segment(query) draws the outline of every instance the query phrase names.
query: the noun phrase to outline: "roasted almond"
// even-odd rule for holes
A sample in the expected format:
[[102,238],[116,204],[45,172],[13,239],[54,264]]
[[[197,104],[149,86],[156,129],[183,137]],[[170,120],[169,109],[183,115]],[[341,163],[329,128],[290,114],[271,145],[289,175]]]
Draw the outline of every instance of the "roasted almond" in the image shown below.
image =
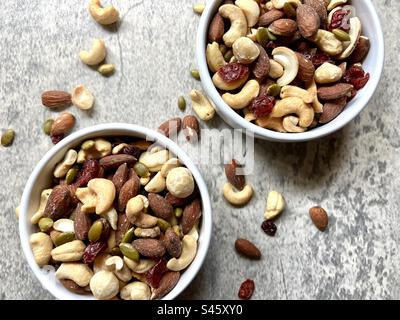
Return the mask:
[[127,165],[131,165],[137,161],[137,159],[133,156],[126,154],[118,154],[114,155],[110,155],[103,158],[99,160],[100,165],[106,170],[119,168],[122,164],[126,163]]
[[347,103],[347,97],[343,97],[338,99],[329,101],[324,104],[323,111],[319,120],[319,124],[324,124],[328,123],[334,119],[342,112],[345,107]]
[[259,249],[251,242],[245,239],[237,239],[235,243],[235,249],[241,254],[245,256],[250,259],[257,260],[261,258],[261,253]]
[[152,210],[156,216],[165,220],[166,220],[170,219],[173,213],[173,208],[171,204],[163,197],[157,194],[153,193],[149,193],[148,195],[149,205]]
[[353,87],[351,84],[343,83],[339,83],[334,85],[328,86],[319,87],[318,90],[318,97],[320,100],[324,100],[326,101],[331,100],[335,100],[344,97],[348,97],[350,96],[353,89]]
[[276,9],[273,9],[269,11],[260,16],[258,24],[261,27],[267,27],[272,23],[275,21],[284,17],[284,12]]
[[223,36],[225,31],[224,22],[223,18],[222,17],[219,13],[217,13],[212,20],[209,27],[208,35],[208,39],[210,43],[215,42],[221,42]]
[[165,252],[165,248],[162,242],[158,240],[152,239],[136,239],[138,240],[134,240],[132,244],[139,253],[143,256],[149,258],[160,258],[164,256]]
[[72,207],[74,204],[73,197],[71,193],[71,189],[66,185],[57,185],[52,191],[48,199],[44,212],[44,217],[47,217],[56,220],[60,219],[68,215],[72,211]]
[[153,290],[151,298],[152,300],[159,299],[163,297],[167,294],[175,287],[178,282],[180,278],[180,273],[178,272],[173,272],[171,271],[164,274],[157,288]]
[[127,181],[122,187],[119,194],[118,201],[118,211],[120,212],[124,212],[128,201],[138,195],[140,190],[140,181],[139,177],[135,174],[132,178]]
[[59,115],[55,120],[52,126],[51,131],[51,136],[63,136],[63,137],[71,131],[75,124],[75,118],[72,114],[68,112],[64,112]]
[[158,131],[165,135],[166,137],[170,137],[173,135],[177,135],[179,132],[181,128],[181,119],[179,118],[174,118],[165,122],[159,127]]
[[88,239],[88,233],[90,228],[92,224],[91,220],[90,215],[86,213],[81,210],[82,205],[80,202],[77,207],[75,212],[74,227],[76,239],[84,241]]
[[122,163],[124,164],[121,164],[113,176],[112,180],[115,186],[117,194],[119,194],[119,193],[121,189],[128,179],[129,175],[130,172],[128,168],[127,163]]
[[225,166],[225,173],[228,180],[235,188],[242,191],[245,185],[245,176],[243,175],[238,174],[239,167],[238,163],[234,158],[231,163],[226,165]]
[[298,75],[299,79],[305,82],[308,82],[312,80],[314,76],[315,70],[315,68],[312,62],[303,55],[297,52],[296,51],[296,55],[298,59],[299,63],[299,68]]
[[174,232],[172,228],[170,228],[166,230],[163,240],[163,242],[167,251],[172,257],[179,258],[182,252],[182,243],[179,236]]
[[301,34],[304,38],[308,38],[314,36],[317,32],[320,26],[320,18],[318,14],[314,8],[310,6],[306,5],[299,5],[297,8],[297,23],[299,30]]
[[192,229],[201,216],[201,204],[199,199],[196,199],[186,206],[183,212],[182,217],[181,223],[182,227],[182,231],[184,235],[188,234]]
[[199,123],[196,117],[191,115],[188,115],[183,118],[182,124],[182,128],[185,135],[187,141],[194,142],[198,141],[200,138],[200,132]]
[[268,76],[268,75],[270,71],[270,60],[264,48],[260,45],[256,43],[256,44],[260,51],[258,58],[254,63],[252,69],[252,71],[254,75],[257,79],[263,79]]
[[72,105],[72,98],[70,93],[63,91],[47,91],[42,94],[42,104],[45,106],[49,108],[60,108],[67,107]]
[[128,218],[125,214],[121,214],[123,215],[119,215],[117,223],[117,229],[115,233],[115,237],[116,245],[118,246],[121,242],[122,239],[126,233],[131,227],[131,224]]
[[83,295],[91,293],[89,292],[91,291],[87,291],[82,287],[81,287],[76,283],[72,280],[66,279],[62,279],[60,280],[59,280],[64,287],[71,292],[76,294]]
[[318,207],[314,207],[309,210],[310,217],[315,226],[321,231],[325,231],[328,225],[328,220],[329,220],[328,216],[326,212],[323,208],[316,206]]
[[304,0],[304,4],[309,6],[313,8],[316,11],[320,18],[320,24],[324,26],[327,20],[328,14],[327,16],[327,11],[324,0]]
[[176,197],[169,193],[167,193],[165,197],[165,198],[168,202],[169,203],[174,207],[183,207],[187,205],[191,200],[191,196],[190,196],[186,198],[180,198]]
[[275,21],[268,27],[269,31],[276,35],[288,37],[292,36],[296,33],[297,29],[297,24],[294,20],[290,19],[279,19]]

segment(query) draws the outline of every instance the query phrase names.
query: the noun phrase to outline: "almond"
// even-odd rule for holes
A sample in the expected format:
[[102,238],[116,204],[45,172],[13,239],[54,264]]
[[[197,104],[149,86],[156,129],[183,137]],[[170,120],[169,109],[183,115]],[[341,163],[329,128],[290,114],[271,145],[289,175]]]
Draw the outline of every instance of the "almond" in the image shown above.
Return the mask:
[[301,34],[304,38],[308,38],[314,36],[317,32],[320,26],[320,18],[318,14],[313,7],[306,5],[299,5],[297,9],[297,23],[299,30]]
[[71,193],[71,189],[66,185],[57,185],[52,191],[48,199],[44,212],[44,217],[47,217],[56,220],[60,219],[68,215],[72,211],[72,207],[74,204],[73,197]]
[[326,103],[325,104],[323,108],[323,112],[319,120],[319,123],[324,124],[328,123],[334,119],[342,112],[345,107],[347,103],[347,97],[343,97],[335,100],[332,100]]
[[99,160],[100,165],[106,170],[119,168],[122,164],[127,163],[125,164],[130,165],[136,162],[137,160],[135,157],[127,154],[118,154],[114,155],[110,155],[103,158]]
[[136,239],[138,240],[134,240],[132,244],[139,253],[143,256],[149,258],[160,258],[164,256],[165,252],[165,248],[161,241],[153,239]]
[[116,245],[118,246],[121,242],[122,239],[126,233],[131,227],[131,224],[128,218],[124,213],[123,215],[119,215],[117,225],[117,229],[115,233],[115,237]]
[[217,13],[212,20],[209,27],[208,35],[208,39],[210,43],[215,42],[221,42],[223,36],[225,31],[224,21],[222,17],[219,13]]
[[140,190],[140,181],[139,177],[135,174],[132,178],[127,181],[122,187],[119,194],[118,201],[118,211],[120,212],[124,212],[127,204],[129,200],[138,195]]
[[313,8],[316,11],[320,18],[320,21],[321,25],[325,25],[328,16],[327,11],[324,0],[304,0],[304,4],[309,6]]
[[257,79],[262,79],[268,76],[268,75],[270,71],[270,61],[268,55],[265,50],[261,45],[256,43],[256,44],[260,51],[259,57],[253,65],[252,71],[254,75]]
[[159,127],[158,131],[165,135],[167,137],[169,137],[173,135],[177,135],[179,132],[181,128],[181,119],[179,118],[174,118],[165,122]]
[[119,194],[119,193],[121,189],[128,179],[129,175],[129,171],[128,167],[126,163],[121,164],[115,173],[112,178],[112,180],[115,186],[117,194]]
[[72,105],[72,98],[70,93],[63,91],[47,91],[42,94],[42,104],[45,106],[49,108],[60,108],[67,107]]
[[52,126],[51,131],[51,136],[64,136],[69,133],[75,124],[75,118],[72,114],[68,112],[64,112],[59,115],[55,120]]
[[81,295],[89,294],[90,292],[85,290],[83,287],[81,287],[72,280],[66,279],[61,279],[59,280],[61,283],[65,288],[73,293]]
[[152,210],[156,216],[165,220],[166,220],[170,219],[173,213],[173,208],[171,204],[163,197],[157,194],[153,193],[149,193],[148,195],[149,205]]
[[296,55],[298,59],[299,63],[299,68],[298,75],[299,79],[305,82],[308,82],[312,80],[314,76],[315,70],[315,68],[312,62],[303,55],[297,52],[296,51]]
[[228,180],[235,188],[242,191],[245,185],[245,176],[241,175],[240,175],[236,172],[240,169],[237,168],[240,168],[236,160],[233,159],[231,163],[226,165],[225,166],[225,173]]
[[180,278],[180,273],[178,272],[172,272],[172,271],[164,274],[157,288],[153,290],[151,298],[152,300],[159,299],[163,297],[167,294],[175,287],[178,282]]
[[363,36],[361,36],[353,52],[350,56],[348,60],[349,64],[353,64],[357,63],[362,62],[368,53],[370,49],[370,41],[367,37]]
[[331,86],[325,86],[318,88],[318,98],[322,100],[335,100],[343,97],[350,96],[352,89],[353,91],[353,87],[351,84],[343,83],[339,83]]
[[88,239],[88,233],[90,228],[92,224],[90,216],[86,213],[81,210],[82,204],[78,204],[78,205],[75,212],[74,227],[76,238],[76,239],[84,241]]
[[297,24],[294,20],[288,19],[278,19],[271,24],[268,29],[274,34],[276,35],[288,37],[292,36],[296,33],[297,29]]
[[323,208],[319,207],[314,207],[309,210],[310,217],[315,226],[321,231],[325,231],[328,225],[328,216],[326,212]]
[[184,211],[183,211],[181,223],[182,227],[182,231],[184,235],[188,234],[192,229],[201,216],[201,204],[199,199],[195,199],[195,200],[185,207]]
[[183,207],[187,205],[190,201],[191,200],[191,196],[190,196],[186,198],[180,198],[176,197],[169,193],[167,193],[165,197],[166,201],[169,203],[174,207]]
[[241,254],[245,256],[250,259],[257,260],[261,259],[261,253],[259,249],[252,243],[249,241],[245,239],[237,239],[235,243],[235,249]]
[[284,12],[276,9],[273,9],[269,11],[260,16],[259,21],[258,23],[260,27],[267,27],[272,23],[275,21],[284,17]]
[[183,117],[182,125],[183,131],[186,137],[186,140],[191,142],[195,142],[199,140],[200,138],[200,132],[199,123],[196,117],[191,115],[190,115]]
[[172,257],[179,258],[182,252],[182,243],[179,236],[174,232],[172,228],[170,228],[166,230],[163,240],[163,242],[167,251]]

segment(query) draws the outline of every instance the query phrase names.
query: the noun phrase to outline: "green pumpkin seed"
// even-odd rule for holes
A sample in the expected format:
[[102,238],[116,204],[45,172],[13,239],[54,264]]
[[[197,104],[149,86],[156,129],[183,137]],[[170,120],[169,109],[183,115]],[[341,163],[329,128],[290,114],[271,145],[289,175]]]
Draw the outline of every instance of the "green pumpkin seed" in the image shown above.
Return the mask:
[[277,39],[277,38],[273,33],[268,30],[270,29],[266,29],[267,31],[269,40],[274,41],[278,40]]
[[219,47],[219,49],[223,56],[228,50],[228,47],[225,45],[221,44]]
[[174,211],[175,217],[179,218],[181,217],[183,213],[183,209],[181,208],[175,208]]
[[55,239],[54,242],[56,246],[60,246],[67,243],[75,240],[75,233],[71,232],[60,233]]
[[88,234],[88,238],[90,242],[97,242],[100,238],[103,231],[103,224],[101,220],[97,220],[97,221],[93,223],[93,224],[89,230]]
[[149,169],[143,164],[139,162],[137,162],[134,166],[134,170],[138,176],[142,178],[147,177],[149,173]]
[[292,19],[296,17],[296,10],[290,3],[286,2],[284,5],[283,10],[285,14],[288,18]]
[[119,247],[116,247],[110,250],[110,255],[115,256],[123,256],[123,255]]
[[199,70],[195,69],[192,69],[190,72],[192,77],[197,80],[200,80],[200,75]]
[[74,168],[69,169],[66,175],[66,183],[69,184],[67,185],[72,184],[72,183],[75,179],[78,173],[78,168],[76,167],[72,167]]
[[186,107],[186,101],[184,97],[182,96],[181,95],[178,99],[178,107],[182,112],[185,111]]
[[133,239],[134,235],[134,228],[132,228],[128,230],[123,237],[121,241],[121,243],[131,243]]
[[94,147],[95,143],[93,140],[87,140],[89,141],[85,141],[81,146],[81,149],[85,151],[92,149]]
[[267,95],[270,96],[276,97],[277,96],[280,94],[281,88],[278,84],[273,84],[267,88]]
[[261,27],[259,28],[258,28],[256,36],[257,40],[258,43],[262,46],[266,46],[269,40],[268,31],[268,29],[266,28]]
[[224,60],[227,62],[231,62],[229,61],[231,60],[233,56],[233,52],[232,50],[228,50],[224,56]]
[[53,220],[50,218],[41,218],[38,223],[39,229],[43,232],[48,232],[53,226]]
[[98,68],[98,72],[104,76],[108,76],[114,73],[115,69],[115,65],[111,64],[103,64]]
[[46,135],[50,135],[51,133],[51,131],[54,121],[53,119],[49,119],[45,121],[43,125],[43,130]]
[[121,243],[119,246],[120,249],[123,255],[130,259],[135,261],[138,262],[140,258],[139,253],[131,244],[125,243]]
[[171,227],[171,224],[165,220],[160,218],[158,218],[157,223],[157,225],[161,230],[165,232],[167,229]]
[[343,41],[349,41],[351,40],[349,34],[346,32],[340,29],[333,29],[332,32],[338,40]]
[[15,134],[14,130],[8,128],[1,138],[1,145],[5,147],[11,146],[13,142],[15,135]]

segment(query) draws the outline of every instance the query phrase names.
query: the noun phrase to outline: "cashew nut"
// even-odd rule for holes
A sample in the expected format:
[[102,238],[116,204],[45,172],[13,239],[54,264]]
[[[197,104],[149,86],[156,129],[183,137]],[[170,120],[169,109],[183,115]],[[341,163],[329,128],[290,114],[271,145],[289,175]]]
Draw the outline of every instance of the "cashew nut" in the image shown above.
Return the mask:
[[84,86],[83,85],[79,85],[73,89],[72,96],[72,101],[75,106],[82,110],[88,110],[92,108],[94,104],[94,97],[92,93]]
[[193,227],[189,232],[187,235],[191,236],[197,241],[199,239],[198,224],[198,220],[195,225]]
[[78,157],[77,162],[79,163],[83,163],[87,160],[92,159],[99,159],[106,156],[110,155],[112,151],[112,147],[111,143],[103,139],[99,138],[94,140],[94,145],[91,149],[87,150],[85,150],[81,149],[78,153]]
[[48,235],[44,233],[40,232],[38,233],[32,234],[30,237],[30,244],[36,263],[41,267],[48,264],[50,260],[51,256],[51,252],[53,248],[53,243],[49,235]]
[[144,203],[142,198],[138,196],[135,197],[129,200],[126,206],[126,214],[128,218],[130,221],[134,221],[138,215],[139,215],[143,212],[144,208]]
[[222,95],[222,99],[232,108],[237,110],[238,109],[242,109],[248,106],[252,100],[258,96],[260,88],[258,81],[254,80],[249,80],[239,93],[236,94],[226,93]]
[[209,67],[212,72],[217,72],[219,69],[227,64],[220,50],[220,48],[217,42],[213,42],[212,44],[208,44],[207,46],[206,53],[207,62]]
[[69,242],[62,245],[53,249],[51,252],[51,257],[52,255],[53,260],[63,262],[72,262],[81,260],[84,252],[86,248],[85,244],[81,241],[79,240],[76,240]]
[[162,166],[161,171],[160,171],[163,177],[166,178],[168,174],[172,169],[177,168],[182,166],[182,163],[178,160],[180,159],[174,158],[172,158],[169,160]]
[[279,78],[283,76],[284,72],[283,66],[276,61],[272,59],[270,59],[270,67],[269,76],[274,79],[275,79]]
[[150,193],[158,193],[163,191],[166,187],[166,179],[162,176],[161,172],[158,172],[149,182],[145,187],[145,190]]
[[103,270],[110,271],[108,266],[106,266],[106,261],[111,257],[112,257],[111,255],[104,253],[103,254],[99,254],[95,259],[93,265],[93,272],[96,273]]
[[282,124],[285,130],[290,133],[298,133],[305,132],[307,129],[298,126],[299,120],[299,118],[295,116],[286,116],[283,120]]
[[90,66],[97,65],[101,63],[106,57],[106,49],[104,41],[100,39],[94,39],[91,50],[89,51],[81,51],[80,54],[80,58],[82,62]]
[[109,300],[113,298],[118,294],[119,290],[119,282],[116,276],[112,272],[108,271],[101,271],[92,276],[90,283],[90,288],[95,298],[99,300]]
[[314,118],[314,109],[305,103],[302,99],[295,97],[286,98],[278,101],[277,102],[270,115],[272,117],[282,117],[291,114],[296,114],[299,118],[299,125],[304,128],[306,128],[310,126]]
[[244,64],[250,64],[255,61],[258,57],[260,53],[260,49],[258,47],[250,38],[246,37],[240,37],[234,42],[232,47],[233,51],[233,53],[238,62]]
[[298,59],[294,51],[286,47],[276,47],[272,52],[273,57],[275,61],[281,64],[284,70],[283,75],[277,80],[277,84],[281,86],[287,85],[293,81],[296,77],[298,73],[299,68],[299,64]]
[[281,88],[280,98],[284,99],[290,97],[296,97],[300,98],[306,103],[312,103],[315,97],[309,92],[299,87],[295,86],[288,85]]
[[74,223],[74,221],[70,219],[60,219],[56,221],[55,221],[53,225],[53,229],[62,232],[75,232]]
[[223,39],[226,46],[231,47],[236,40],[241,37],[246,35],[248,26],[247,25],[247,21],[243,11],[239,7],[232,4],[223,5],[219,8],[219,12],[221,16],[230,20],[231,24],[230,29],[224,34]]
[[150,181],[151,177],[149,173],[148,176],[140,178],[140,183],[142,186],[146,186]]
[[255,120],[257,119],[256,115],[249,110],[249,108],[244,108],[243,111],[244,115],[244,119],[250,122]]
[[242,10],[246,17],[248,27],[250,28],[257,24],[260,14],[260,8],[257,2],[253,0],[235,0],[235,5],[242,9]]
[[151,295],[151,291],[149,286],[146,283],[137,281],[131,283],[127,285],[121,290],[120,294],[122,299],[125,300],[150,300]]
[[359,38],[361,34],[361,22],[359,18],[357,17],[352,17],[354,18],[350,18],[350,29],[349,33],[350,39],[350,43],[346,49],[336,58],[339,59],[345,59],[351,55],[356,47],[357,44],[359,40]]
[[81,287],[85,287],[89,285],[90,281],[93,276],[93,272],[86,264],[80,263],[62,263],[55,274],[57,279],[61,280],[66,279],[71,280]]
[[112,149],[112,153],[113,155],[118,154],[126,147],[129,145],[125,143],[120,143],[122,144],[119,144]]
[[315,42],[319,49],[331,56],[335,56],[341,54],[343,50],[343,45],[341,41],[337,39],[335,35],[332,33],[328,31],[321,29],[319,29],[316,34],[316,35],[309,39],[314,42]]
[[40,200],[40,204],[38,210],[31,218],[31,223],[33,224],[37,224],[42,217],[43,217],[45,208],[47,204],[48,199],[51,193],[52,193],[52,189],[46,189],[42,191]]
[[148,271],[154,266],[156,262],[154,260],[150,259],[140,259],[139,262],[137,262],[126,257],[124,257],[124,261],[127,266],[134,272],[140,274],[146,273]]
[[183,167],[179,167],[171,170],[168,175],[166,181],[166,186],[169,192],[174,196],[178,198],[185,198],[189,196],[193,193],[195,185],[194,184],[194,179],[192,173],[188,169]]
[[196,256],[197,248],[197,240],[193,237],[189,235],[185,235],[182,240],[182,251],[181,255],[178,259],[176,258],[171,258],[167,263],[167,268],[172,271],[180,271],[186,269],[191,263],[195,257]]
[[347,3],[347,0],[331,0],[328,5],[327,10],[330,11],[339,6]]
[[201,120],[206,121],[210,120],[214,117],[215,113],[215,109],[212,104],[200,91],[196,90],[192,90],[190,93],[192,104],[193,109],[197,115]]
[[77,160],[77,153],[75,150],[71,149],[66,154],[62,162],[57,165],[54,172],[54,177],[57,178],[64,178],[70,168],[74,165]]
[[300,0],[271,0],[272,2],[273,7],[276,9],[283,9],[284,5],[287,3],[288,3],[295,6],[296,7],[301,4]]
[[283,121],[282,118],[274,118],[270,116],[265,116],[267,117],[264,117],[256,119],[256,124],[261,127],[279,132],[285,133],[286,131],[283,126],[282,121]]
[[240,191],[235,190],[233,185],[229,183],[225,183],[225,184],[223,188],[223,194],[226,200],[233,205],[238,206],[243,206],[248,203],[251,199],[253,195],[253,188],[249,185],[247,185]]
[[142,153],[139,159],[139,162],[143,164],[148,168],[150,172],[156,172],[160,171],[163,165],[170,159],[172,155],[171,154],[168,150],[157,150],[154,152],[149,152],[149,151]]
[[323,106],[321,102],[319,101],[317,93],[317,86],[314,79],[307,84],[306,83],[306,87],[307,91],[311,93],[314,97],[312,104],[315,113],[322,113],[323,111]]
[[76,197],[81,201],[83,205],[82,204],[81,210],[86,213],[94,213],[96,209],[96,205],[97,201],[96,195],[91,189],[87,188],[78,188],[75,193]]
[[119,17],[119,13],[117,9],[113,6],[101,7],[100,0],[92,0],[90,1],[89,10],[90,14],[91,14],[95,21],[103,25],[109,25],[114,23],[118,21]]
[[92,190],[96,195],[96,214],[104,214],[110,209],[113,204],[115,198],[116,190],[114,185],[112,181],[107,179],[97,178],[91,180],[88,184],[88,188]]
[[108,267],[110,271],[114,272],[118,279],[124,282],[127,282],[131,280],[132,276],[132,274],[130,270],[121,257],[117,256],[113,256],[113,257],[108,258],[106,262],[105,263],[106,267]]
[[117,225],[118,215],[117,211],[113,208],[112,208],[105,213],[101,215],[104,218],[108,221],[112,229],[115,230],[117,229]]
[[157,225],[157,227],[145,229],[143,228],[136,228],[134,231],[135,236],[141,238],[158,238],[156,237],[160,236],[160,229]]
[[158,219],[155,217],[151,215],[145,213],[141,213],[134,219],[134,223],[137,227],[144,228],[151,228],[157,225]]
[[[250,39],[254,42],[258,41],[257,40],[257,33],[258,29],[255,28],[251,28],[249,33],[245,36]],[[236,58],[235,61],[236,63]]]
[[338,81],[342,78],[343,74],[342,69],[339,67],[331,63],[326,62],[316,69],[314,77],[316,83],[323,84],[333,83]]
[[217,88],[222,90],[229,91],[235,90],[242,86],[247,80],[249,75],[247,73],[244,77],[234,81],[228,83],[224,81],[221,77],[217,71],[212,78],[213,83]]
[[285,209],[286,205],[285,201],[283,197],[279,192],[273,191],[268,194],[267,201],[267,205],[266,210],[264,215],[265,219],[270,220],[275,218],[276,217]]

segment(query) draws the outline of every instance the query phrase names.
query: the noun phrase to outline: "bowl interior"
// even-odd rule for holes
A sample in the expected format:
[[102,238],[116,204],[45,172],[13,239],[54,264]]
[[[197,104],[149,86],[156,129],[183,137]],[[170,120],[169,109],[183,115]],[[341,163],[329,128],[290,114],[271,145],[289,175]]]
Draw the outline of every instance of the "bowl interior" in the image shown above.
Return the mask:
[[199,238],[197,255],[192,263],[182,274],[177,286],[167,295],[163,299],[168,300],[173,299],[183,291],[193,279],[199,270],[205,258],[210,243],[212,225],[211,218],[211,207],[209,195],[204,181],[200,173],[197,168],[186,154],[172,141],[154,131],[134,125],[122,124],[109,124],[92,127],[82,130],[75,133],[66,138],[48,152],[42,159],[36,167],[30,177],[26,185],[21,202],[21,213],[19,221],[20,234],[22,247],[25,255],[31,268],[42,285],[46,289],[58,299],[75,299],[86,300],[95,299],[91,296],[84,296],[75,294],[67,290],[56,280],[53,268],[40,269],[34,260],[29,244],[29,238],[32,233],[37,232],[37,228],[30,223],[30,219],[37,210],[39,206],[41,191],[51,186],[53,171],[56,164],[62,160],[66,152],[71,148],[79,146],[85,140],[96,137],[123,136],[142,138],[157,142],[162,146],[167,148],[180,159],[193,174],[201,194],[203,209],[203,214],[199,234]]
[[196,52],[202,83],[207,94],[211,98],[215,105],[220,116],[231,126],[237,128],[242,128],[255,134],[256,137],[274,141],[289,142],[295,142],[311,140],[325,136],[338,130],[344,126],[357,116],[368,103],[377,87],[381,76],[384,60],[384,44],[383,35],[379,19],[371,1],[367,0],[359,1],[353,0],[352,5],[357,9],[357,15],[361,20],[363,29],[362,34],[368,37],[371,42],[371,48],[369,53],[363,63],[363,68],[370,73],[371,77],[368,83],[346,107],[344,111],[335,119],[331,122],[322,126],[303,133],[281,133],[262,128],[254,124],[247,121],[224,102],[213,84],[208,68],[205,54],[207,42],[208,27],[222,0],[213,0],[208,2],[207,6],[201,17],[198,31]]

